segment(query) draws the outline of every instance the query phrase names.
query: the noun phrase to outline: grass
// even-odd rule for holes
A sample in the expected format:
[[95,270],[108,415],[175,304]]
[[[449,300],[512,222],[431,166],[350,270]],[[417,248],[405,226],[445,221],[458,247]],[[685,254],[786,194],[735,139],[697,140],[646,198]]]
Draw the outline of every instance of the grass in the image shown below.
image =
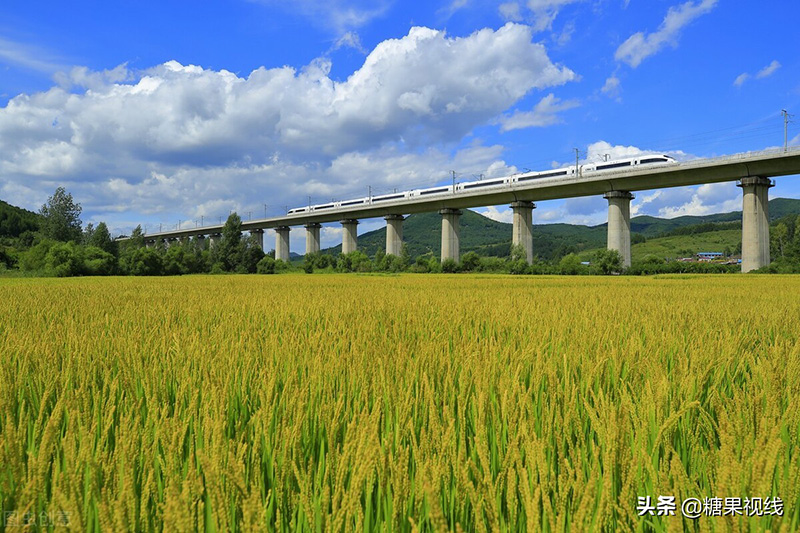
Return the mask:
[[[66,513],[74,530],[212,531],[291,530],[314,531],[433,531],[573,531],[796,531],[800,526],[800,304],[800,278],[788,276],[579,277],[286,275],[282,276],[199,276],[164,278],[0,279],[0,500],[3,512]],[[700,518],[636,516],[638,495],[689,497],[782,497],[785,516]]]
[[[645,242],[631,245],[631,252],[633,261],[641,260],[650,255],[654,255],[658,257],[674,259],[684,256],[687,250],[694,252],[689,256],[702,252],[723,252],[727,249],[735,250],[741,241],[741,229],[737,230],[721,230],[697,234],[662,237],[649,239]],[[597,248],[579,253],[582,259],[589,260],[601,249]]]

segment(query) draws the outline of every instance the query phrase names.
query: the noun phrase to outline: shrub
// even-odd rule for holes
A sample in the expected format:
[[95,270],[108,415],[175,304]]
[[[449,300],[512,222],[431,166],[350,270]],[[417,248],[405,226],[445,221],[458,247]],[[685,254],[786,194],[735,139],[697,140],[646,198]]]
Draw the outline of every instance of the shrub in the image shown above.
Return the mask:
[[471,251],[464,254],[461,259],[461,266],[460,270],[466,272],[472,272],[477,270],[480,268],[481,258],[475,251]]
[[446,273],[454,273],[458,271],[458,264],[453,258],[449,258],[442,261],[441,266],[441,272]]
[[276,262],[273,258],[266,254],[258,263],[256,268],[257,274],[274,274],[276,271]]
[[77,276],[83,273],[84,269],[84,261],[83,250],[73,242],[66,242],[64,243],[56,243],[49,250],[45,259],[45,268],[56,276],[61,277]]

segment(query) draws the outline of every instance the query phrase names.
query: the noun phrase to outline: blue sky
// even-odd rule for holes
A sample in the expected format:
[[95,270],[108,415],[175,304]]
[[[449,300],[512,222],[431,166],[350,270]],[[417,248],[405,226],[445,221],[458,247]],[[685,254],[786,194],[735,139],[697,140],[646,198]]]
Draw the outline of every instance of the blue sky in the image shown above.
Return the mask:
[[[0,10],[0,198],[35,211],[60,184],[66,187],[84,207],[84,222],[105,220],[115,231],[126,232],[139,222],[149,229],[217,220],[235,209],[246,218],[278,214],[288,207],[349,197],[435,184],[456,171],[461,181],[572,162],[576,146],[586,159],[651,151],[669,152],[681,158],[706,157],[778,146],[783,142],[782,108],[800,116],[800,41],[790,22],[800,19],[800,2],[786,0],[769,2],[769,9],[731,0],[562,0],[480,1],[233,0],[226,2],[4,2]],[[633,213],[669,216],[739,210],[740,194],[733,183],[637,193]],[[540,203],[534,222],[604,223],[605,200],[589,198]],[[800,179],[781,177],[770,195],[800,198]],[[507,205],[478,210],[504,222],[511,219]],[[337,243],[341,234],[335,223],[323,231],[323,246]],[[800,120],[789,123],[790,143],[800,144]],[[291,247],[302,252],[302,231],[294,231]],[[381,226],[382,220],[363,222],[360,233]]]

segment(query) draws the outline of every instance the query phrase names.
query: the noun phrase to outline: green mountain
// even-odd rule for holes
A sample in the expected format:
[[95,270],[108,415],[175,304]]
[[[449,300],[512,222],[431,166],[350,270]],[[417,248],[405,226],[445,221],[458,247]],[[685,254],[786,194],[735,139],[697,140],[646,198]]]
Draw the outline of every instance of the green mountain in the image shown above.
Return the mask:
[[27,231],[35,231],[39,228],[41,217],[40,215],[12,205],[0,200],[0,238],[17,238]]
[[[684,216],[668,219],[646,216],[632,217],[631,224],[634,244],[631,249],[635,258],[652,253],[666,257],[676,257],[679,252],[698,251],[720,251],[736,249],[741,241],[741,211],[700,216]],[[534,224],[534,250],[540,259],[549,260],[573,252],[583,254],[606,246],[606,224],[591,226],[563,224]],[[495,221],[469,210],[464,210],[461,219],[461,254],[471,251],[487,256],[507,256],[510,252],[512,225]],[[412,257],[430,253],[435,257],[440,255],[441,217],[436,213],[410,215],[404,223],[404,240]],[[385,248],[385,227],[358,236],[358,245],[360,250],[371,256]],[[800,200],[779,198],[769,201],[770,217],[773,221],[790,214],[800,214]],[[342,250],[341,245],[326,249],[323,253],[337,254]]]

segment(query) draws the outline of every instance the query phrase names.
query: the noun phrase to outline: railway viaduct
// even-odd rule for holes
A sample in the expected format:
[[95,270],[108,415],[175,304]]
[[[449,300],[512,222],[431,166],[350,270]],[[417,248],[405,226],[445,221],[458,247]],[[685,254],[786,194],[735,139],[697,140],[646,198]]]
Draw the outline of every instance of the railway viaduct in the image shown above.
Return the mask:
[[[734,181],[741,187],[743,196],[742,245],[742,271],[747,272],[769,264],[769,236],[768,191],[775,183],[772,178],[800,173],[800,148],[745,153],[709,159],[701,159],[670,165],[646,166],[573,175],[555,178],[543,178],[475,191],[456,191],[430,197],[415,197],[314,212],[307,212],[243,222],[242,229],[256,235],[263,250],[263,234],[265,229],[274,229],[276,234],[275,253],[277,259],[289,261],[289,234],[292,226],[304,226],[306,233],[306,253],[320,252],[320,229],[322,223],[339,222],[343,228],[342,253],[353,252],[357,247],[357,227],[359,219],[383,217],[387,223],[386,254],[400,255],[403,235],[403,220],[407,214],[437,211],[442,215],[442,236],[441,259],[459,260],[459,219],[462,209],[510,203],[513,211],[513,244],[523,246],[529,263],[534,257],[532,225],[534,202],[538,201],[597,195],[601,195],[608,200],[608,248],[619,251],[627,267],[631,262],[630,225],[630,205],[636,191]],[[160,240],[168,242],[190,238],[210,238],[212,244],[221,236],[222,224],[195,228],[161,232],[144,236],[148,246]]]

